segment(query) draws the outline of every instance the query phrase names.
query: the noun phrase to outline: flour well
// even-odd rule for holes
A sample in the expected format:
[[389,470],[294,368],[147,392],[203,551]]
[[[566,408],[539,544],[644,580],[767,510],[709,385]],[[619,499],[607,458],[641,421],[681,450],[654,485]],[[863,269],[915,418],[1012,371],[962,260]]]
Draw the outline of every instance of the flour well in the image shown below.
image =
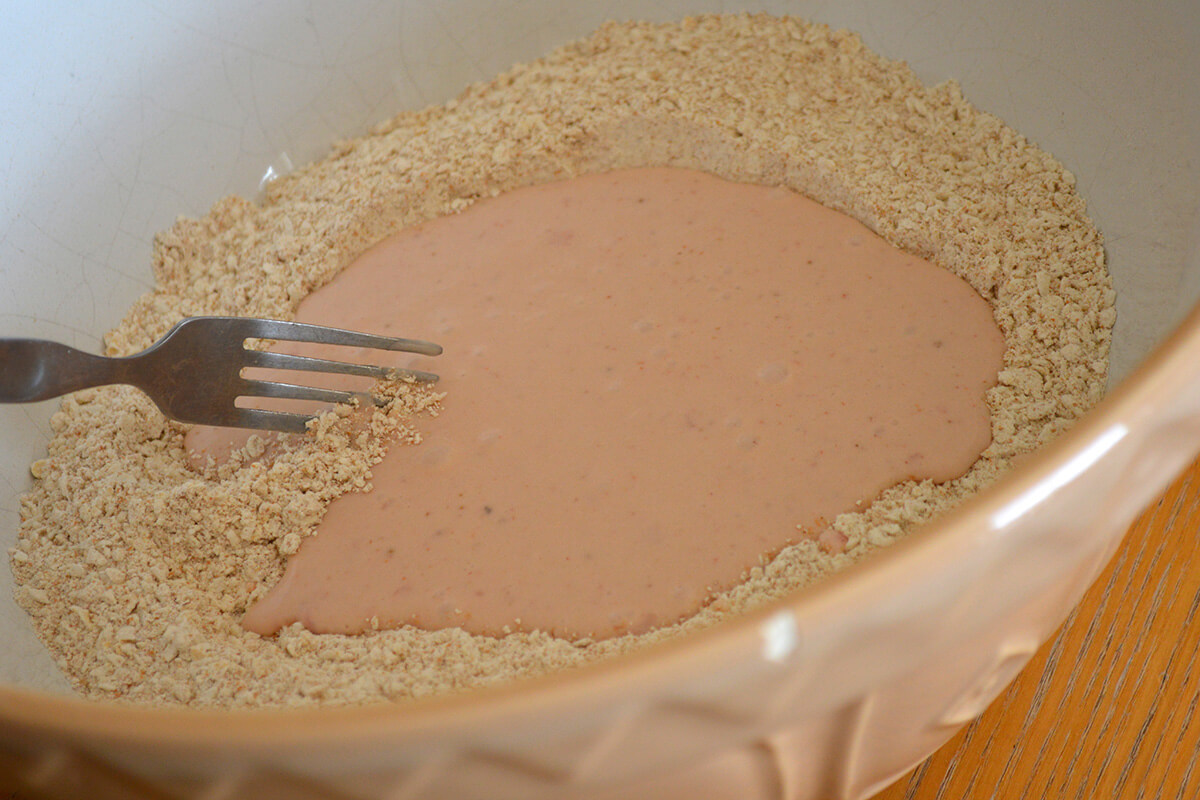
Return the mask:
[[[992,440],[986,392],[998,379],[1005,343],[986,301],[954,274],[891,246],[852,218],[786,189],[725,181],[702,172],[662,167],[611,171],[526,187],[480,201],[464,212],[405,229],[374,247],[299,305],[297,320],[338,327],[398,333],[401,325],[435,336],[447,351],[435,362],[445,399],[438,417],[419,420],[421,448],[395,448],[373,469],[373,492],[348,494],[331,503],[317,531],[289,562],[281,582],[247,611],[243,625],[265,635],[296,621],[318,633],[355,633],[373,627],[461,628],[479,634],[541,630],[561,637],[601,639],[679,622],[799,537],[817,535],[839,514],[864,508],[881,490],[905,480],[949,481],[963,474]],[[195,428],[186,443],[215,439],[222,451],[245,434],[237,429]],[[428,366],[410,356],[394,366]]]

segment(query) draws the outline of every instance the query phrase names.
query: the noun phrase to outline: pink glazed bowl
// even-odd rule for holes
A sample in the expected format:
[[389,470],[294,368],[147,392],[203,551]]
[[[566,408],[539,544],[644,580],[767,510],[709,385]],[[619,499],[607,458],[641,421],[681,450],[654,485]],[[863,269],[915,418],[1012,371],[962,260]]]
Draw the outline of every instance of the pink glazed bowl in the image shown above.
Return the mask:
[[[1054,631],[1107,561],[1135,514],[1200,450],[1200,313],[1187,313],[1200,291],[1197,210],[1200,205],[1200,8],[1112,2],[1099,12],[1089,3],[883,3],[766,3],[766,11],[793,13],[857,30],[876,51],[909,62],[928,83],[954,76],[974,103],[997,114],[1068,164],[1105,239],[1118,293],[1113,392],[1075,428],[955,512],[861,565],[730,623],[608,663],[471,694],[369,708],[226,712],[118,707],[71,698],[13,602],[6,569],[0,609],[0,786],[47,798],[714,798],[865,798],[903,774],[985,709]],[[449,4],[397,3],[369,9],[332,4],[206,2],[151,9],[129,2],[70,12],[20,6],[2,31],[4,120],[0,124],[0,265],[8,291],[0,298],[5,334],[53,338],[88,349],[148,285],[148,239],[179,213],[196,214],[225,193],[252,195],[261,176],[319,156],[329,142],[403,109],[445,100],[463,86],[587,32],[609,17],[663,19],[727,7],[685,2],[605,4],[471,2]],[[7,547],[15,538],[17,495],[26,488],[28,464],[44,450],[52,405],[2,408],[4,496],[0,534]]]

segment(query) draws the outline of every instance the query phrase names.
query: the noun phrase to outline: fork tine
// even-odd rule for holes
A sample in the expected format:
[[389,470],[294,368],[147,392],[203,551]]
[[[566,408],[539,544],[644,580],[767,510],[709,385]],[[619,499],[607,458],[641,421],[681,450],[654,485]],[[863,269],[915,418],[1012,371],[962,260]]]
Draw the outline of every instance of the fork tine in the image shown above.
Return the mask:
[[368,394],[356,392],[336,390],[259,380],[245,380],[241,382],[242,395],[249,396],[302,400],[310,400],[329,403],[348,403],[355,399],[365,400],[375,403],[375,398]]
[[245,337],[294,341],[409,352],[431,356],[440,355],[442,347],[434,343],[419,340],[381,336],[342,329],[290,321],[247,318],[233,318],[238,320],[237,326],[245,332]]
[[366,365],[266,351],[246,351],[245,363],[249,366],[282,369],[345,374],[383,379],[391,379],[407,376],[420,381],[435,382],[438,378],[437,374],[415,370]]
[[226,426],[278,431],[286,433],[304,433],[307,429],[307,423],[316,416],[293,413],[242,408],[236,408],[231,416],[219,423]]

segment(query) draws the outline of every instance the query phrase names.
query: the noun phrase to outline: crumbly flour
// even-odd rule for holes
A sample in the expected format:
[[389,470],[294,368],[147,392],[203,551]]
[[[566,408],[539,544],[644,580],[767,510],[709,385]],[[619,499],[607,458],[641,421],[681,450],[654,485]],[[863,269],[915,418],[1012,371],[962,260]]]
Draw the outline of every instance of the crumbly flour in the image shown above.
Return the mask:
[[401,114],[358,140],[337,143],[328,157],[272,184],[261,204],[226,197],[201,219],[181,219],[155,241],[156,289],[142,298],[106,340],[109,355],[127,355],[148,346],[184,315],[219,314],[289,317],[302,298],[375,242],[405,225],[461,210],[474,200],[523,185],[624,165],[675,165],[703,169],[729,179],[790,186],[862,220],[885,238],[962,276],[992,304],[1009,346],[998,386],[989,393],[995,441],[965,476],[946,485],[908,483],[889,490],[867,510],[837,518],[846,549],[835,555],[812,539],[789,547],[690,619],[663,630],[602,641],[568,641],[533,632],[488,639],[453,630],[382,630],[359,636],[315,635],[294,626],[267,640],[240,628],[239,617],[282,573],[283,560],[314,530],[328,501],[343,492],[364,489],[389,437],[416,443],[422,413],[435,412],[439,397],[426,388],[393,383],[394,404],[378,412],[365,432],[343,410],[322,416],[307,442],[263,460],[258,437],[228,465],[200,472],[189,467],[182,443],[185,426],[165,421],[148,399],[130,387],[109,387],[68,396],[55,416],[47,457],[31,466],[36,485],[23,500],[19,540],[10,553],[19,601],[69,680],[88,697],[138,702],[230,706],[368,703],[460,690],[588,663],[703,627],[790,592],[882,548],[997,478],[1014,458],[1055,437],[1098,400],[1105,385],[1114,297],[1097,234],[1064,166],[996,119],[968,104],[954,82],[924,88],[906,66],[870,53],[855,35],[798,20],[756,16],[705,16],[671,24],[610,24],[588,37],[468,90],[444,106]]

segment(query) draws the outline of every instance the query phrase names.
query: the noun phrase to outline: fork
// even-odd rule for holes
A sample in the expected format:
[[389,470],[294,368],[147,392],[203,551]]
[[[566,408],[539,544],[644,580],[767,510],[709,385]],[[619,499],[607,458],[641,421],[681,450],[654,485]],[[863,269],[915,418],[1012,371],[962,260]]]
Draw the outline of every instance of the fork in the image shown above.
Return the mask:
[[146,393],[167,417],[189,423],[301,433],[316,415],[238,407],[235,402],[238,397],[258,397],[338,403],[375,399],[370,394],[244,378],[241,371],[246,367],[294,370],[388,379],[407,377],[420,381],[436,381],[438,376],[428,372],[359,364],[245,348],[246,339],[267,339],[408,352],[431,356],[442,353],[440,345],[417,340],[387,337],[297,322],[256,318],[210,316],[185,318],[148,349],[128,357],[113,358],[94,355],[54,342],[35,339],[0,339],[0,403],[33,402],[100,385],[129,383]]

